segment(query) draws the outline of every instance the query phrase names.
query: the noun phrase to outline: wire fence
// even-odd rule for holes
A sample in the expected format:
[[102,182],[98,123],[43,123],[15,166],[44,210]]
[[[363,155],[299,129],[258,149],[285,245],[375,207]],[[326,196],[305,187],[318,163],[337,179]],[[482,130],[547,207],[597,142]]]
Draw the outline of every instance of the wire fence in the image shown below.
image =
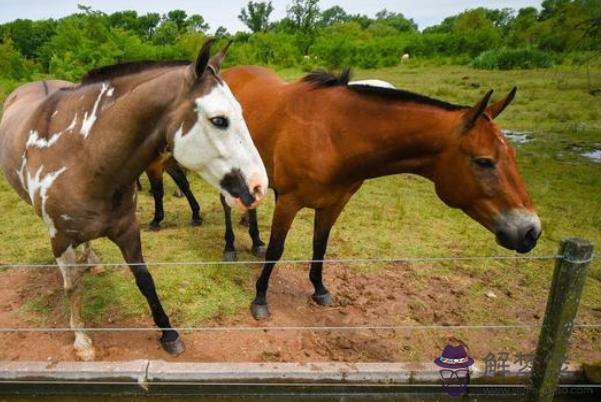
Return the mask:
[[[123,262],[117,263],[88,263],[62,264],[61,267],[94,267],[100,265],[105,267],[122,268],[134,266],[171,267],[175,266],[186,267],[220,266],[225,265],[261,265],[271,263],[275,264],[300,265],[316,263],[329,264],[422,264],[438,262],[466,261],[505,260],[563,260],[570,263],[578,264],[591,262],[595,259],[599,259],[601,256],[593,255],[589,260],[571,260],[561,255],[540,255],[536,256],[461,256],[439,257],[417,257],[395,258],[348,258],[315,260],[311,259],[255,260],[229,261],[191,261],[169,262],[148,262],[127,264]],[[0,269],[9,268],[48,268],[59,267],[59,264],[32,264],[17,262],[15,263],[4,263],[0,264]]]
[[[341,264],[420,264],[457,261],[461,262],[494,260],[503,261],[536,260],[542,261],[561,260],[571,263],[578,264],[589,263],[601,257],[593,254],[588,260],[572,260],[561,255],[535,255],[533,256],[460,256],[438,257],[392,258],[359,258],[289,260],[268,261],[258,260],[236,261],[193,261],[171,262],[149,262],[137,264],[113,263],[91,264],[79,264],[61,265],[65,267],[91,267],[101,265],[106,267],[121,268],[143,265],[161,267],[199,267],[229,265],[259,265],[267,263],[275,263],[291,265],[302,265],[314,263]],[[544,328],[539,324],[482,324],[478,325],[368,325],[346,326],[226,326],[215,327],[211,326],[165,328],[151,327],[102,327],[78,328],[77,331],[88,332],[137,332],[162,331],[197,332],[263,332],[272,331],[276,332],[291,331],[423,331],[430,330],[437,331],[460,330],[531,330]],[[72,332],[73,328],[61,327],[50,328],[36,327],[18,327],[4,328],[0,327],[0,333],[51,333]],[[56,268],[59,264],[35,264],[13,263],[11,264],[0,264],[0,269],[7,268]],[[601,323],[597,324],[574,324],[571,328],[578,328],[601,329]]]

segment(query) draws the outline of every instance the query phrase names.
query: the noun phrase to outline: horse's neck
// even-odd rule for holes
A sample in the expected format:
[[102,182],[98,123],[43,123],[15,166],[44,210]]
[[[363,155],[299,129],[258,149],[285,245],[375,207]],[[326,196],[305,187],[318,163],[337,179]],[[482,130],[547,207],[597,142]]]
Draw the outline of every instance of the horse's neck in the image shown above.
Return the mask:
[[100,129],[100,124],[107,131],[96,137],[90,145],[94,148],[95,158],[103,167],[104,176],[109,177],[112,185],[126,185],[133,182],[144,170],[165,146],[165,117],[178,95],[178,88],[182,87],[177,83],[179,71],[173,71],[136,85],[125,82],[125,78],[116,81],[116,92],[118,96],[113,105],[105,111],[104,117],[101,113],[96,127]]
[[404,102],[388,101],[376,102],[372,99],[365,99],[358,102],[354,99],[352,104],[345,105],[345,111],[343,116],[345,129],[344,140],[340,146],[341,152],[346,158],[341,176],[355,180],[363,180],[400,173],[414,173],[431,179],[433,166],[438,156],[448,144],[458,114],[430,106]]

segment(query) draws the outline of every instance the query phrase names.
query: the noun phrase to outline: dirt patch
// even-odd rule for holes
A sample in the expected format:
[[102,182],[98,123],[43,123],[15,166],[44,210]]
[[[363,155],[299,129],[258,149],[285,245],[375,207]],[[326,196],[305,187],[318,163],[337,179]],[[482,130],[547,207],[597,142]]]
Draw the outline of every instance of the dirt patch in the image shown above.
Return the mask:
[[[468,272],[459,270],[451,276],[422,274],[427,266],[400,265],[365,271],[338,265],[326,267],[325,281],[335,298],[335,306],[323,308],[310,301],[311,287],[306,269],[298,266],[279,267],[274,274],[269,295],[272,318],[262,322],[254,321],[247,309],[232,317],[217,317],[205,325],[234,327],[261,326],[348,326],[492,324],[496,322],[473,322],[475,317],[486,316],[498,317],[499,321],[538,324],[542,319],[547,294],[538,295],[517,284],[498,289],[491,285],[494,277],[485,272],[479,278]],[[347,361],[352,362],[387,361],[426,361],[434,358],[450,339],[468,344],[472,357],[483,359],[490,353],[529,353],[535,350],[538,330],[369,330],[357,331],[275,331],[191,332],[182,334],[187,350],[181,357],[173,358],[160,349],[157,332],[92,333],[99,360],[161,359],[174,361],[235,362]],[[29,327],[33,326],[22,307],[26,301],[45,292],[53,298],[61,298],[61,280],[57,271],[47,270],[19,269],[0,273],[0,327]],[[40,360],[59,361],[76,359],[71,346],[73,336],[68,333],[9,333],[3,335],[0,360]],[[601,359],[599,344],[599,330],[573,334],[569,361],[593,361]],[[51,318],[44,326],[68,327],[68,312],[62,302],[48,304]],[[153,327],[150,317],[142,320],[118,320],[101,325],[120,327]],[[473,297],[483,298],[477,303],[471,303]],[[481,293],[474,292],[474,288],[483,289]]]

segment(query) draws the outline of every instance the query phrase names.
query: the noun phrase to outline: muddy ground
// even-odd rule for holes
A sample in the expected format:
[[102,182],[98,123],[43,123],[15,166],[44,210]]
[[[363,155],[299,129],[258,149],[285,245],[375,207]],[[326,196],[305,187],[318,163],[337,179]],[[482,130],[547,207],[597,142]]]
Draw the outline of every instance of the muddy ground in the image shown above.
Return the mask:
[[[324,278],[335,298],[335,305],[328,308],[319,307],[310,301],[311,288],[306,270],[298,266],[284,266],[277,269],[271,283],[269,299],[272,316],[268,321],[256,322],[247,309],[229,317],[218,317],[203,326],[288,326],[431,325],[489,324],[494,322],[465,322],[465,316],[473,316],[473,308],[486,308],[489,316],[502,318],[504,322],[541,324],[547,295],[531,293],[527,288],[495,289],[486,292],[478,307],[468,304],[467,291],[474,281],[481,281],[468,272],[459,271],[451,276],[430,276],[426,282],[418,277],[418,269],[428,269],[424,266],[396,265],[369,272],[338,265],[328,267]],[[385,362],[427,361],[435,358],[448,341],[459,341],[468,345],[471,357],[482,360],[489,354],[509,353],[511,359],[519,353],[531,353],[535,348],[539,330],[510,329],[494,330],[414,330],[310,331],[196,332],[181,333],[188,350],[177,358],[168,356],[158,344],[159,332],[92,333],[92,338],[96,346],[97,360],[113,361],[136,359],[161,359],[175,361],[215,362],[320,361]],[[0,272],[0,327],[30,327],[34,324],[21,307],[30,299],[51,288],[60,289],[61,279],[57,270],[40,270],[23,268]],[[0,360],[44,360],[55,361],[76,360],[71,345],[73,336],[68,333],[3,333]],[[601,360],[601,332],[589,329],[576,331],[572,339],[568,359],[572,362]],[[56,303],[48,313],[51,318],[47,324],[54,327],[68,327],[64,303]],[[98,324],[104,327],[153,327],[149,316],[139,320],[119,320]],[[601,321],[601,311],[594,309],[578,316],[588,322]]]

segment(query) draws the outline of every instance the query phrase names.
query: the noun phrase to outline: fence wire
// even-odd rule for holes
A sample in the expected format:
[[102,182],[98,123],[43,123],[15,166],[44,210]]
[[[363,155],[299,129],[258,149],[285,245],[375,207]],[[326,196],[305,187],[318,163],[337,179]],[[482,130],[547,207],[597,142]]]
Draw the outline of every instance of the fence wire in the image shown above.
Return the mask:
[[[82,332],[145,332],[166,331],[164,332],[176,331],[184,333],[189,332],[267,332],[272,331],[276,332],[291,331],[407,331],[440,330],[494,330],[517,329],[541,329],[544,325],[534,324],[515,324],[509,325],[487,324],[485,325],[370,325],[348,326],[247,326],[213,327],[209,326],[201,327],[175,327],[169,328],[147,327],[90,327],[74,329],[65,327],[44,328],[42,327],[24,327],[0,328],[0,333],[52,333],[71,332],[75,331]],[[601,329],[601,324],[574,324],[571,328],[582,328]]]
[[[122,268],[132,266],[173,267],[173,266],[188,267],[216,266],[227,265],[262,265],[267,263],[293,265],[310,264],[314,263],[331,264],[414,264],[438,262],[466,261],[507,260],[562,260],[575,264],[591,262],[600,256],[595,255],[585,261],[570,260],[561,255],[540,255],[536,256],[461,256],[439,257],[412,257],[390,258],[353,258],[325,259],[315,260],[311,259],[267,260],[219,261],[192,261],[170,262],[148,262],[127,264],[123,262],[119,263],[106,263],[92,264],[88,263],[66,264],[61,265],[64,267],[91,267],[98,266]],[[18,262],[16,263],[6,263],[0,264],[0,269],[7,268],[49,268],[58,267],[58,264],[30,264]]]
[[[274,263],[294,265],[317,263],[343,264],[420,264],[436,262],[497,260],[501,261],[514,260],[563,260],[567,262],[576,264],[589,263],[601,256],[593,255],[587,260],[570,260],[561,255],[539,255],[535,256],[461,256],[439,257],[393,258],[347,258],[314,260],[310,259],[302,260],[282,260],[272,261],[256,260],[234,261],[194,261],[172,262],[151,262],[128,264],[123,263],[79,264],[67,264],[62,267],[92,267],[100,265],[106,267],[124,268],[129,266],[184,267],[199,267],[229,265],[261,265],[267,263]],[[374,325],[352,326],[269,326],[195,327],[162,328],[152,327],[118,327],[78,328],[77,331],[86,332],[143,332],[166,331],[193,332],[251,332],[288,331],[395,331],[442,330],[495,330],[518,329],[540,329],[544,326],[537,324],[512,324],[508,325],[484,324],[482,325]],[[0,333],[53,333],[74,332],[72,328],[11,327],[13,328],[0,328]],[[0,264],[0,269],[11,268],[56,268],[59,264],[37,264],[15,263],[13,264]],[[580,328],[601,329],[601,324],[574,324],[572,328]]]

